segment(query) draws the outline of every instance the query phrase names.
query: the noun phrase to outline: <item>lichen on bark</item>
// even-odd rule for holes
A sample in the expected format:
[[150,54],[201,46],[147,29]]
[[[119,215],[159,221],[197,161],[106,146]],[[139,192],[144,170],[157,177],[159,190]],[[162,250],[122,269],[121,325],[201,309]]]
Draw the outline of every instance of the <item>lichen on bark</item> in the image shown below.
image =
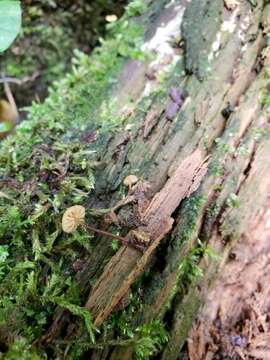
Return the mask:
[[185,64],[186,70],[190,73],[194,73],[201,80],[207,76],[211,71],[211,66],[209,56],[213,44],[217,34],[221,26],[222,19],[221,15],[223,6],[223,0],[212,1],[210,0],[194,0],[189,3],[184,14],[182,25],[182,32],[185,48]]

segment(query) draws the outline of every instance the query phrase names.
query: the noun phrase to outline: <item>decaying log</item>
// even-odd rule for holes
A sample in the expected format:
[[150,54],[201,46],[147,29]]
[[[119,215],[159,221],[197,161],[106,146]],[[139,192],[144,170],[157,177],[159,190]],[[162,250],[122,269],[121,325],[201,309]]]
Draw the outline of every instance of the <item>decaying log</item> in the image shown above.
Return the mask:
[[[95,253],[91,255],[84,268],[77,275],[86,305],[95,319],[95,325],[100,326],[114,310],[116,306],[135,280],[148,267],[151,256],[151,276],[145,288],[141,309],[133,316],[134,325],[147,323],[154,319],[163,320],[171,338],[159,354],[162,360],[175,360],[181,358],[181,351],[187,340],[189,331],[193,323],[193,329],[189,336],[190,359],[204,359],[208,354],[205,345],[208,340],[213,342],[210,323],[217,320],[221,308],[222,324],[231,324],[232,320],[223,310],[227,308],[228,298],[222,300],[223,285],[234,281],[234,274],[245,280],[244,275],[230,263],[233,253],[240,265],[243,256],[240,252],[245,249],[248,262],[247,268],[252,270],[252,250],[255,246],[253,239],[264,238],[265,229],[257,234],[259,219],[265,216],[269,208],[270,170],[269,156],[270,152],[269,137],[270,131],[268,106],[263,101],[268,94],[268,73],[267,46],[261,22],[265,6],[264,2],[239,1],[232,7],[225,7],[222,0],[179,0],[160,7],[146,38],[144,47],[156,51],[156,60],[152,63],[129,60],[124,66],[112,94],[120,113],[133,99],[133,115],[127,119],[122,128],[115,136],[109,136],[105,148],[98,155],[106,165],[96,171],[97,183],[95,194],[97,198],[109,195],[111,207],[119,200],[118,192],[124,178],[130,174],[134,174],[151,184],[151,190],[154,196],[140,218],[141,224],[131,230],[143,231],[149,238],[149,244],[144,253],[123,245],[114,256],[102,238]],[[191,250],[198,245],[198,239],[212,247],[219,256],[219,260],[212,260],[203,255],[200,264],[204,276],[182,287],[181,266]],[[115,346],[111,349],[94,350],[89,359],[133,359],[133,346]],[[66,326],[68,316],[58,309],[52,326],[45,340],[49,341],[58,336]],[[174,106],[174,117],[166,112],[172,100],[170,94],[170,88],[176,88],[186,94],[182,106]],[[232,314],[237,318],[244,308],[236,306],[236,298],[232,296],[231,305],[236,307]],[[254,290],[255,283],[240,293],[243,299]],[[149,76],[154,64],[160,76]],[[266,243],[256,250],[256,258],[260,256]],[[171,46],[171,41],[176,38],[179,46]],[[203,159],[208,158],[208,172]],[[170,74],[162,81],[157,80],[166,74]],[[264,256],[262,264],[269,266]],[[134,214],[132,205],[127,211]],[[224,271],[228,271],[229,277],[224,276]],[[157,252],[162,245],[162,254]],[[201,303],[205,304],[198,313]],[[160,49],[170,49],[163,53]],[[204,322],[205,329],[200,329]]]
[[95,325],[98,326],[105,320],[128,290],[137,277],[142,273],[149,258],[166,234],[171,230],[173,223],[173,219],[171,216],[183,199],[190,196],[198,187],[202,178],[205,174],[207,170],[206,162],[202,158],[201,151],[197,150],[181,163],[175,173],[166,183],[160,192],[156,194],[142,215],[141,221],[142,225],[137,231],[142,231],[148,235],[150,244],[142,256],[139,251],[129,246],[122,246],[106,267],[103,273],[96,283],[85,306],[89,309],[95,320]]

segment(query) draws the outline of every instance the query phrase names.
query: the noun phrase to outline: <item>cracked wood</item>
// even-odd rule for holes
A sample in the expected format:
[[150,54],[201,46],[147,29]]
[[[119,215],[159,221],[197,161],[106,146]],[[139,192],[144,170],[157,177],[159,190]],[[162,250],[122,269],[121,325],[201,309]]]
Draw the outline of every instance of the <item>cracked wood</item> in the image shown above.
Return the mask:
[[94,318],[94,322],[96,326],[100,326],[105,319],[107,318],[138,276],[143,272],[144,268],[153,252],[167,233],[171,230],[174,220],[171,216],[183,199],[187,197],[198,188],[201,181],[207,170],[207,161],[203,159],[201,151],[197,149],[180,164],[171,178],[166,183],[160,192],[155,195],[146,210],[142,216],[142,223],[147,225],[140,226],[138,230],[143,231],[149,235],[150,240],[150,244],[146,251],[142,254],[137,250],[128,246],[122,246],[112,258],[105,268],[103,273],[91,291],[89,298],[85,306],[90,311]]

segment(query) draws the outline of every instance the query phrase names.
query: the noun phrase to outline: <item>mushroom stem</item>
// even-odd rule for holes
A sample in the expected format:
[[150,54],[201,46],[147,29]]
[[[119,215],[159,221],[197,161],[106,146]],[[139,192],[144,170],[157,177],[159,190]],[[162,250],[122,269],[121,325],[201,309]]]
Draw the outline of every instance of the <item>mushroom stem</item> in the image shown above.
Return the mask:
[[5,78],[5,77],[4,73],[1,73],[1,77],[4,84],[4,91],[10,105],[12,109],[16,115],[17,118],[19,115],[16,103],[9,85]]
[[117,235],[115,235],[109,232],[97,229],[94,227],[90,225],[83,223],[80,225],[87,230],[95,233],[102,236],[108,237],[110,238],[119,240],[122,244],[126,245],[130,245],[130,244],[127,239]]

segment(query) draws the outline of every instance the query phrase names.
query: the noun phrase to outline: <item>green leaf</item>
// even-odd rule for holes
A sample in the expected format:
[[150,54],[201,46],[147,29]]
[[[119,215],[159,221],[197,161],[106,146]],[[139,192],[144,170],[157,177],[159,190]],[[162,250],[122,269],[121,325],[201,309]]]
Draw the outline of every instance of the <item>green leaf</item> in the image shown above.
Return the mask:
[[7,49],[14,40],[19,32],[21,25],[21,11],[20,2],[15,0],[0,0],[0,53]]
[[0,133],[4,133],[12,130],[13,126],[13,124],[12,123],[8,121],[3,121],[5,122],[0,122]]

